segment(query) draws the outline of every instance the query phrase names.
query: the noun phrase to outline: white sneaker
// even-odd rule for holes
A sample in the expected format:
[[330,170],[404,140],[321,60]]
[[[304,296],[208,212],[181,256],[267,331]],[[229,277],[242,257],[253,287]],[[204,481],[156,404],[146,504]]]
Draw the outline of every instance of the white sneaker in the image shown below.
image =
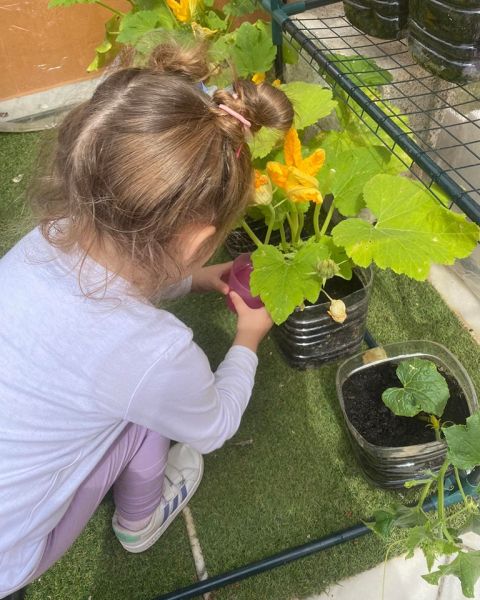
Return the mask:
[[166,467],[162,500],[152,516],[151,520],[145,528],[135,532],[122,527],[118,522],[116,511],[112,519],[112,525],[115,535],[126,550],[133,553],[139,553],[146,550],[155,543],[191,498],[197,489],[203,474],[203,456],[188,445],[179,443],[170,448]]

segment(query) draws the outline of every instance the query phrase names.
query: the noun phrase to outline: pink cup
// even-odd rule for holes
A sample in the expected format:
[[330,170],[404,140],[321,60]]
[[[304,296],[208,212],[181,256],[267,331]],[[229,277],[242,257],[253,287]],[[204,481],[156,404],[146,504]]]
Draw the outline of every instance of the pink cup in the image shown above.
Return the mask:
[[[234,260],[227,280],[229,287],[239,295],[250,308],[260,308],[264,306],[259,297],[255,297],[251,295],[249,283],[250,281],[250,276],[253,269],[249,254],[242,254]],[[228,294],[226,300],[228,308],[233,312],[236,312],[233,304]]]

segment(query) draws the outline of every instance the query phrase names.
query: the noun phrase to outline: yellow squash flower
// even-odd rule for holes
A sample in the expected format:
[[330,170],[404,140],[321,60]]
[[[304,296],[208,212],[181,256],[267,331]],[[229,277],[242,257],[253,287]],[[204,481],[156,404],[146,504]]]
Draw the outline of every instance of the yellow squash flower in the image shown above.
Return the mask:
[[319,190],[318,182],[315,176],[323,165],[325,160],[325,153],[323,149],[315,150],[308,158],[302,159],[301,144],[296,129],[292,128],[287,134],[285,138],[284,147],[285,164],[270,161],[267,165],[267,171],[273,183],[284,190],[291,201],[296,202],[305,202],[310,201],[320,204],[324,201]]
[[255,169],[255,194],[252,203],[254,205],[268,205],[271,203],[273,195],[272,186],[271,182],[268,176]]
[[182,23],[187,23],[191,21],[193,16],[196,12],[200,4],[200,0],[166,0],[168,6],[171,10],[178,21]]

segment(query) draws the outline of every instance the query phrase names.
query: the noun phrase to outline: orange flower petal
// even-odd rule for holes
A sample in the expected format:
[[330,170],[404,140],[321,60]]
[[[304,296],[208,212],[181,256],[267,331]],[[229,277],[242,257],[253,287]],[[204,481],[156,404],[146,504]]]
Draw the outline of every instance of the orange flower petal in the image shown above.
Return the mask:
[[307,158],[302,160],[297,166],[305,173],[312,176],[316,175],[323,165],[325,161],[325,151],[322,149],[318,149],[311,155]]
[[291,128],[288,132],[285,137],[284,146],[284,150],[285,162],[287,166],[297,166],[302,160],[301,147],[301,143],[299,139],[298,134],[295,128]]
[[268,179],[267,175],[263,174],[259,170],[255,169],[254,174],[255,172],[255,188],[259,188],[259,187],[268,183]]
[[285,189],[287,181],[288,173],[289,169],[284,165],[280,163],[271,161],[267,163],[267,171],[270,178],[275,185],[284,189]]

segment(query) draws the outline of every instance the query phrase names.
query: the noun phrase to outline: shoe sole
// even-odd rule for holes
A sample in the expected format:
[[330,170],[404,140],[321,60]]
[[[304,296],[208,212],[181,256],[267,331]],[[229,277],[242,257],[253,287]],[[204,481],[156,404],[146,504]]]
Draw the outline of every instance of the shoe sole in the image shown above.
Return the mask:
[[124,549],[131,553],[140,553],[148,549],[155,544],[171,523],[179,513],[188,503],[196,491],[203,477],[204,467],[203,459],[202,457],[201,467],[198,476],[193,485],[188,495],[169,516],[159,529],[153,531],[150,536],[140,543],[136,544],[130,544],[119,540]]

